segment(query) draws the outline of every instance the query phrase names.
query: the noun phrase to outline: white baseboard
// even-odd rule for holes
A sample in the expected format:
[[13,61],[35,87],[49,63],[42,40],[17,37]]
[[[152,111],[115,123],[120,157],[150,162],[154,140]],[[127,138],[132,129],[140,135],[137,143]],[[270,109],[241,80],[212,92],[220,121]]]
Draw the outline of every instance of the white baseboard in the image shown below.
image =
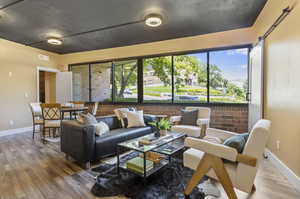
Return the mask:
[[267,153],[269,159],[280,171],[288,180],[291,184],[295,186],[295,187],[300,193],[300,177],[299,177],[289,168],[274,154],[268,149],[266,149],[266,155]]
[[22,128],[12,129],[1,131],[0,132],[0,137],[11,135],[23,133],[30,131],[32,131],[32,127],[26,127]]

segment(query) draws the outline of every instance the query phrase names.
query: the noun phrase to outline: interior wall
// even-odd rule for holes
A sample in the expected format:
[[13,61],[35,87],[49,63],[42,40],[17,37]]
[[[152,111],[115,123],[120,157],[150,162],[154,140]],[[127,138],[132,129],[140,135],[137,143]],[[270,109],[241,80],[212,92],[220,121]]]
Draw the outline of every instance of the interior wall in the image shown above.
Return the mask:
[[56,73],[52,72],[45,72],[45,102],[48,103],[55,103],[56,101]]
[[[300,6],[297,0],[292,1],[284,0],[280,1],[274,0],[268,1],[263,11],[260,15],[254,26],[257,36],[262,35],[271,25],[281,13],[283,9],[290,5],[297,3],[294,9],[291,13],[274,31],[266,40],[265,45],[265,100],[264,104],[265,118],[272,120],[272,128],[268,148],[293,171],[300,177],[300,151],[299,147],[300,139],[300,94],[299,90],[300,86],[300,61],[299,57],[300,53]],[[276,146],[279,141],[279,148]]]
[[[0,121],[0,131],[19,128],[28,127],[32,125],[32,119],[28,103],[36,101],[37,86],[37,66],[40,66],[52,68],[57,68],[57,64],[56,61],[59,55],[40,50],[22,45],[2,39],[0,39],[0,58],[1,62],[0,85],[0,91],[1,95],[0,100],[0,108],[1,112]],[[40,54],[49,56],[49,61],[40,59]]]

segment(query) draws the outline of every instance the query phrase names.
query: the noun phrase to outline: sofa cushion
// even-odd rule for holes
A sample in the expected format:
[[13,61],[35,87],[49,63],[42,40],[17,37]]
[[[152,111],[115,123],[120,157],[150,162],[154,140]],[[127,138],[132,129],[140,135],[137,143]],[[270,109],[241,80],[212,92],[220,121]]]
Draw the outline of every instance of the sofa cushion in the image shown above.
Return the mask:
[[144,127],[134,128],[123,128],[111,130],[109,133],[96,137],[96,157],[111,155],[116,153],[117,144],[124,141],[135,138],[152,133],[152,128],[148,126]]

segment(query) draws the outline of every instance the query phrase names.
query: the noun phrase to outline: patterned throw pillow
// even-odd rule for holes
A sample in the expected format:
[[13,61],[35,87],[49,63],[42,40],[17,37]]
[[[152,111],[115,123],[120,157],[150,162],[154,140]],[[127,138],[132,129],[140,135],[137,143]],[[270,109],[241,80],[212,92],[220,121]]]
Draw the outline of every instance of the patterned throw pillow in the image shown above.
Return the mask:
[[144,120],[143,111],[137,111],[133,112],[129,111],[128,113],[127,111],[127,116],[128,124],[127,128],[138,127],[142,127],[146,126]]
[[96,131],[95,132],[96,135],[100,136],[105,134],[109,132],[110,130],[108,126],[105,122],[100,121],[99,123],[95,124],[92,125],[94,126]]
[[136,109],[132,107],[128,107],[130,108],[119,108],[114,110],[114,112],[120,122],[121,122],[122,128],[126,128],[127,126],[127,114],[128,112],[132,112],[136,111]]

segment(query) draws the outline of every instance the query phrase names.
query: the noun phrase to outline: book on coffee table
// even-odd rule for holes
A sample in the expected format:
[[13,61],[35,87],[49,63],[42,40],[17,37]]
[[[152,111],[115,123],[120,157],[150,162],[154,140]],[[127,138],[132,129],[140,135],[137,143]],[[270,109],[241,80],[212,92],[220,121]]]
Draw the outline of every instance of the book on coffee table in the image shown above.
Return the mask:
[[[126,164],[127,169],[129,169],[139,173],[144,173],[144,159],[140,157],[137,157],[127,161]],[[146,171],[148,171],[152,169],[154,165],[152,161],[148,160],[146,160]]]

